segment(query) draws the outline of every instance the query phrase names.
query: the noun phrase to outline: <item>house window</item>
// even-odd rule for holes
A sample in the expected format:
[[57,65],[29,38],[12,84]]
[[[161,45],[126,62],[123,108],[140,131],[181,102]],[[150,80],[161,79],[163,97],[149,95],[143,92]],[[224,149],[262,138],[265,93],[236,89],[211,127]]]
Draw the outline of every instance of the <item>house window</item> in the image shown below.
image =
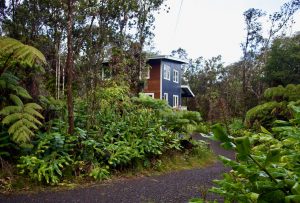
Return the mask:
[[147,68],[146,77],[144,78],[149,79],[150,79],[150,68],[149,67]]
[[163,99],[168,103],[168,93],[164,93]]
[[174,70],[173,73],[173,82],[178,83],[179,81],[179,75],[177,70]]
[[154,93],[143,93],[146,95],[154,99]]
[[110,68],[111,67],[104,66],[106,67],[102,67],[102,71],[101,76],[102,80],[110,79],[112,76],[112,72]]
[[164,64],[164,70],[163,75],[164,73],[164,79],[169,80],[170,80],[170,66]]
[[173,107],[176,108],[178,107],[178,95],[173,95]]

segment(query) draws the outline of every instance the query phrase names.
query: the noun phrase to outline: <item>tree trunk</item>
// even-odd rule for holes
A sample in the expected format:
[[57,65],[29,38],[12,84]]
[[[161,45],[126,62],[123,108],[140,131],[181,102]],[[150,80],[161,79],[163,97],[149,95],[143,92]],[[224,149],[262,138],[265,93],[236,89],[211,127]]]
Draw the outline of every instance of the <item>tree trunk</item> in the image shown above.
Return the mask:
[[67,29],[67,49],[68,49],[66,65],[67,75],[67,98],[68,118],[68,122],[69,126],[68,131],[69,134],[73,134],[74,130],[74,121],[73,102],[72,88],[73,74],[73,67],[74,63],[73,58],[73,40],[72,36],[73,16],[73,0],[68,0],[68,4]]

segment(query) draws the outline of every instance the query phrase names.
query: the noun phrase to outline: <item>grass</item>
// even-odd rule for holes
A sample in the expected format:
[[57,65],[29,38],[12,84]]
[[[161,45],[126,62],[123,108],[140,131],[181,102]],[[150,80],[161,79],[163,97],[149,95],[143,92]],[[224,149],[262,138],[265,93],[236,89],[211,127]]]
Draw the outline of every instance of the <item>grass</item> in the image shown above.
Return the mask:
[[[203,143],[199,143],[193,149],[180,151],[170,151],[158,157],[153,157],[148,160],[137,160],[134,164],[112,172],[111,180],[101,181],[100,183],[105,183],[124,178],[133,178],[147,176],[160,175],[176,171],[199,168],[203,168],[212,164],[216,161],[215,155]],[[96,181],[88,176],[76,176],[78,177],[71,176],[55,186],[46,186],[36,181],[32,181],[28,178],[17,174],[17,170],[15,166],[7,164],[0,172],[0,193],[25,193],[32,192],[32,193],[51,190],[52,191],[66,190],[75,188],[91,186],[99,183],[99,181]]]

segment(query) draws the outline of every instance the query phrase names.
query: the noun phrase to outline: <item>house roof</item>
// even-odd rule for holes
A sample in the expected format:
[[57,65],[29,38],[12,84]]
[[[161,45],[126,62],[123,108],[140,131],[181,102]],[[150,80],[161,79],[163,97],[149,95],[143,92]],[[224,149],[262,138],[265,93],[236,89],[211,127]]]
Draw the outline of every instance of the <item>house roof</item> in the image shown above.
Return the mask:
[[184,97],[195,97],[194,93],[193,93],[188,85],[181,85],[181,96]]
[[159,60],[163,59],[177,62],[184,64],[188,64],[188,61],[174,57],[167,55],[154,55],[156,56],[152,56],[148,58],[149,62],[151,60]]

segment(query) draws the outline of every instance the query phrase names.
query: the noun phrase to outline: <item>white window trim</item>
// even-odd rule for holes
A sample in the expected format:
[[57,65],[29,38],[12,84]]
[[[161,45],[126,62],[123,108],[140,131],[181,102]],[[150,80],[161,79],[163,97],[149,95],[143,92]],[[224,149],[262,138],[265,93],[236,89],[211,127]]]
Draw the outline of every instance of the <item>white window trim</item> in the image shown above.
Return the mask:
[[164,100],[168,103],[168,93],[164,93],[164,97],[163,95]]
[[[178,83],[179,83],[179,72],[177,70],[173,70],[173,82]],[[175,73],[176,73],[176,74],[175,75]],[[176,76],[176,77],[175,78],[175,76]]]
[[[179,100],[178,95],[173,95],[173,108],[177,108],[179,105]],[[175,100],[175,98],[176,98],[176,99]],[[175,101],[176,101],[176,102],[175,103]],[[176,105],[176,103],[177,103],[177,104]]]
[[163,69],[163,75],[164,79],[171,81],[170,80],[171,76],[170,78],[171,73],[170,69],[172,68],[168,65],[164,64]]
[[154,93],[144,93],[144,94],[153,98],[154,100],[155,96],[154,98]]

